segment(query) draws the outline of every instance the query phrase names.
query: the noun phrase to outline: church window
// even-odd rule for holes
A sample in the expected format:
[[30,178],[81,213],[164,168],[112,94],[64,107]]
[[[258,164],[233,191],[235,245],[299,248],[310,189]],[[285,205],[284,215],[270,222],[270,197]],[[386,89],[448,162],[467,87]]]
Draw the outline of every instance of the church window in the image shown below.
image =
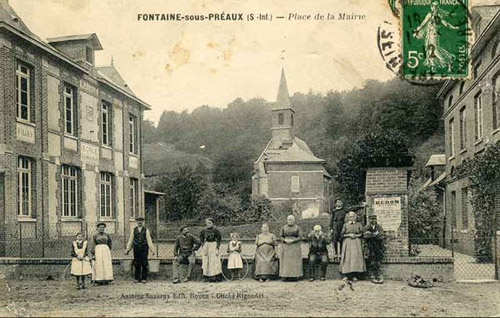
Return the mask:
[[278,125],[283,125],[284,123],[284,114],[282,113],[278,113]]

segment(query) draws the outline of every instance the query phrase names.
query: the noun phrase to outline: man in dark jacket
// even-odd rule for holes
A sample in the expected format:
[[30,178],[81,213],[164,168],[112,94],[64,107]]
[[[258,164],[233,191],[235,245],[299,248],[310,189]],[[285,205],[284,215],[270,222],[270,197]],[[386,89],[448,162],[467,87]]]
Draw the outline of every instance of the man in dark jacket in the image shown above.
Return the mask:
[[133,247],[134,255],[135,277],[134,283],[140,282],[145,283],[147,282],[148,268],[148,255],[149,249],[154,256],[154,247],[149,230],[145,228],[144,223],[145,219],[142,217],[136,217],[137,226],[131,231],[127,246],[127,250],[126,254],[128,254]]
[[375,283],[383,283],[383,279],[381,273],[381,263],[383,258],[385,254],[385,247],[384,240],[385,238],[384,231],[380,224],[377,223],[377,215],[370,215],[368,218],[369,224],[365,226],[364,230],[365,248],[366,246],[365,252],[368,263],[368,272],[370,273],[372,282]]
[[182,281],[186,282],[190,280],[191,275],[193,268],[195,264],[195,251],[200,248],[200,242],[197,238],[190,234],[187,226],[183,226],[180,230],[181,234],[177,238],[175,242],[174,249],[173,274],[173,283],[175,284],[180,282],[179,275],[180,264],[188,264],[187,277]]
[[344,208],[342,200],[338,199],[335,202],[335,208],[332,212],[330,223],[330,230],[332,241],[332,245],[334,250],[334,254],[336,257],[340,257],[342,238],[341,232],[345,221],[346,209]]
[[315,265],[319,262],[321,265],[320,280],[324,281],[325,279],[328,262],[328,253],[327,246],[328,242],[322,231],[320,225],[315,225],[313,231],[309,235],[309,266],[310,276],[309,280],[314,282],[315,276]]

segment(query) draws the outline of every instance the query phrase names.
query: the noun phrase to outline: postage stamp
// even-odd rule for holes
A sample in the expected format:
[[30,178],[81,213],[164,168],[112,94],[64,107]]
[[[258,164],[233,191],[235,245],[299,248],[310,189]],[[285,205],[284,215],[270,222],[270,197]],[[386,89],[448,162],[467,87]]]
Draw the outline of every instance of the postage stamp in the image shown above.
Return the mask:
[[469,55],[471,35],[468,16],[469,0],[402,0],[401,26],[402,64],[402,74],[405,79],[445,79],[449,78],[464,79],[469,78]]

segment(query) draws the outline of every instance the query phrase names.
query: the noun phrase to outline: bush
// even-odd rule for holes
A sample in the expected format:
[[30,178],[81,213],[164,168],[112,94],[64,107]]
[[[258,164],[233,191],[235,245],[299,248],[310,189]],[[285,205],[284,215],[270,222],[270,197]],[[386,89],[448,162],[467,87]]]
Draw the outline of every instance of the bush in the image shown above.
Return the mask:
[[442,231],[440,220],[440,214],[442,213],[442,209],[437,199],[436,194],[432,188],[429,188],[419,191],[412,190],[409,197],[409,238],[411,244],[439,244],[439,241]]

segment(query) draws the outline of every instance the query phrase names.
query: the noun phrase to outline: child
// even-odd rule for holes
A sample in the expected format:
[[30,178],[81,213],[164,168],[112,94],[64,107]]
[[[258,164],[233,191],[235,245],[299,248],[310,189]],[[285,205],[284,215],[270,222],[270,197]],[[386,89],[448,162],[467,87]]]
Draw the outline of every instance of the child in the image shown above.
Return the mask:
[[242,259],[240,254],[242,250],[241,246],[241,242],[239,241],[239,237],[238,233],[231,233],[231,240],[228,245],[228,250],[229,255],[228,260],[228,268],[231,273],[231,280],[238,278],[239,280],[239,271],[243,268],[243,264]]
[[87,246],[88,244],[86,240],[84,242],[82,233],[77,233],[76,240],[72,242],[72,247],[71,256],[73,257],[71,265],[71,274],[76,277],[77,285],[77,289],[85,289],[85,276],[89,276],[92,272],[90,262],[88,255]]

